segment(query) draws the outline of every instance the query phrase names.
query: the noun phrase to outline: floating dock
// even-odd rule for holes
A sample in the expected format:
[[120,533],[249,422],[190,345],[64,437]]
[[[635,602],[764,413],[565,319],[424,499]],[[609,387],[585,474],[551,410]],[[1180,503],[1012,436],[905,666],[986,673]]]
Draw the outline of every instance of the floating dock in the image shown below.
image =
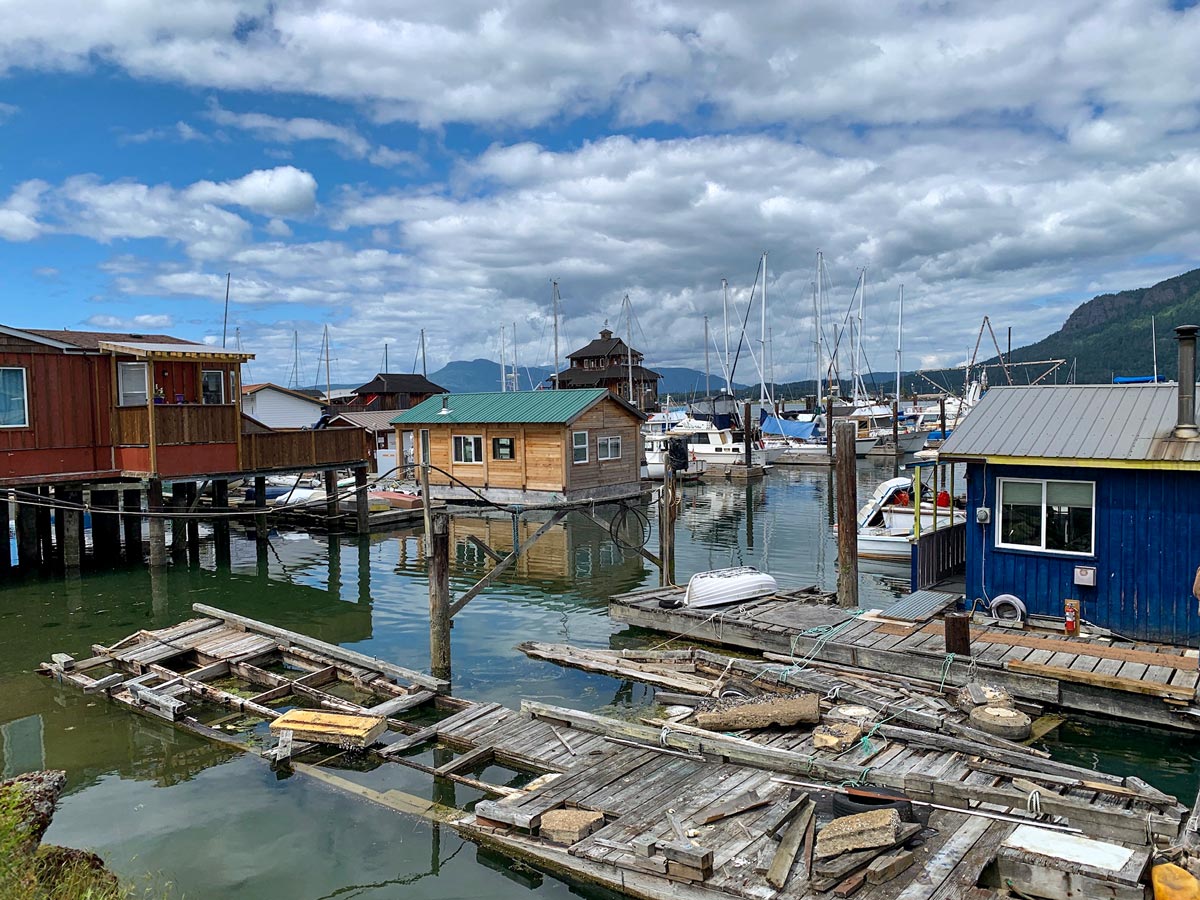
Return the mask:
[[965,656],[946,653],[943,622],[937,617],[957,604],[962,595],[922,591],[881,612],[838,609],[832,595],[813,587],[723,607],[695,609],[675,605],[684,597],[684,588],[664,587],[631,592],[610,599],[609,611],[613,620],[693,641],[780,655],[787,660],[814,660],[884,672],[905,672],[918,678],[960,686],[979,672],[1017,697],[1046,705],[1192,731],[1200,730],[1200,710],[1195,703],[1200,671],[1197,650],[1166,645],[1124,641],[1109,634],[1075,637],[1048,630],[1023,629],[1017,624],[975,616],[970,626],[971,655]]
[[[157,631],[140,631],[79,661],[62,653],[41,667],[45,675],[308,775],[373,802],[447,823],[469,838],[563,876],[601,884],[647,900],[803,898],[827,894],[877,900],[996,899],[1006,878],[1019,888],[1038,878],[1059,879],[1079,895],[1140,900],[1155,844],[1178,844],[1186,839],[1185,806],[1136,778],[1122,778],[1048,760],[1035,750],[989,735],[971,734],[944,698],[944,685],[861,671],[818,671],[689,651],[606,653],[540,645],[532,649],[548,658],[585,657],[619,675],[670,684],[685,716],[735,693],[766,708],[786,707],[805,724],[720,730],[654,715],[632,722],[526,701],[520,710],[454,698],[439,678],[197,603],[199,618]],[[470,810],[424,800],[386,786],[390,765],[407,766],[484,795]],[[842,746],[822,741],[821,728],[847,722],[850,714],[859,733]],[[516,773],[504,785],[483,780],[495,765]],[[1084,847],[1094,862],[1080,865],[1073,860]],[[372,770],[369,786],[352,775]]]

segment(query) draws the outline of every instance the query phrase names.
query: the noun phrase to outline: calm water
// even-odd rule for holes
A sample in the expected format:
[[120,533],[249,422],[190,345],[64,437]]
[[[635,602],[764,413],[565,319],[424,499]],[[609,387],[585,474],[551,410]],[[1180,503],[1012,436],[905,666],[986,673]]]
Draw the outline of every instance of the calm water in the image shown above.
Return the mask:
[[[273,536],[267,560],[258,560],[254,542],[235,537],[232,572],[218,573],[208,555],[197,569],[178,565],[153,580],[145,570],[90,573],[79,579],[30,580],[0,589],[0,741],[4,776],[41,767],[66,769],[70,788],[48,836],[54,842],[97,850],[117,872],[144,885],[172,885],[172,897],[245,898],[523,897],[532,889],[544,898],[580,894],[580,889],[513,865],[426,823],[366,804],[300,777],[280,780],[259,763],[32,675],[35,666],[55,651],[86,655],[92,643],[107,644],[137,629],[161,627],[189,617],[192,602],[205,602],[418,668],[428,667],[427,587],[416,534],[396,533],[363,539],[288,534]],[[581,518],[548,533],[516,571],[474,601],[454,620],[454,690],[462,696],[514,705],[526,697],[590,710],[649,703],[645,687],[528,660],[513,648],[521,640],[540,639],[603,647],[655,644],[662,637],[629,631],[607,619],[605,600],[614,593],[657,582],[657,571],[614,541],[658,543],[651,507],[606,531]],[[772,572],[783,586],[833,585],[836,573],[826,472],[775,468],[764,484],[687,486],[677,536],[677,576],[733,564],[751,564]],[[1151,731],[1084,720],[1061,727],[1046,743],[1057,756],[1141,776],[1188,799],[1195,793],[1197,741]],[[511,519],[454,520],[452,535],[454,588],[461,591],[485,570],[465,536],[473,533],[498,549],[512,546]],[[898,595],[904,571],[882,569],[863,576],[863,604],[884,605]],[[431,797],[434,789],[423,774],[387,765],[374,776],[399,789]],[[889,466],[861,464],[860,495],[891,474]]]

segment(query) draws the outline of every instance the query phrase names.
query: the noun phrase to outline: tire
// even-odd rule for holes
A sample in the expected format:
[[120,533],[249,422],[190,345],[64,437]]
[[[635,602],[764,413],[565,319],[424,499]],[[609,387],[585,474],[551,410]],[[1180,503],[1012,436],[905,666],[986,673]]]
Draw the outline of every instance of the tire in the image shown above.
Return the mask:
[[1032,722],[1029,716],[1018,710],[1000,706],[980,706],[971,711],[968,718],[971,725],[990,734],[1010,740],[1020,741],[1030,737]]
[[862,798],[853,798],[835,792],[832,796],[832,805],[833,817],[836,818],[884,809],[896,809],[902,822],[914,822],[913,811],[911,802],[905,799],[899,799],[895,801],[873,801]]
[[1027,616],[1027,610],[1023,602],[1013,594],[1001,594],[994,598],[989,605],[988,609],[991,616],[998,619],[1026,621]]

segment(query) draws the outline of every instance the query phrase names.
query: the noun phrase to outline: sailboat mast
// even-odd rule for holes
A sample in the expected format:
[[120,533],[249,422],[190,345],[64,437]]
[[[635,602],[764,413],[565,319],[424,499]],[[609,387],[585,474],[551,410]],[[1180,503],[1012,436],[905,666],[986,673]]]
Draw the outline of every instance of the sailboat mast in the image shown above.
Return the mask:
[[331,402],[331,387],[330,364],[330,345],[328,324],[324,328],[325,359],[326,379],[327,386],[326,397],[326,403]]
[[501,392],[506,392],[506,385],[507,381],[506,368],[505,335],[504,325],[500,325],[500,380]]
[[901,397],[902,348],[902,336],[904,293],[904,287],[901,283],[899,290],[899,307],[897,331],[895,392],[896,403],[899,404]]
[[1154,372],[1154,378],[1156,384],[1158,381],[1157,348],[1155,316],[1152,313],[1152,349]]
[[762,298],[760,322],[760,345],[762,350],[760,370],[760,406],[766,408],[768,395],[767,388],[767,366],[766,361],[767,341],[767,254],[764,250],[761,260],[762,280]]
[[517,348],[516,327],[515,322],[512,325],[512,371],[511,375],[512,381],[512,390],[515,391],[519,390],[519,379],[517,357]]
[[427,377],[427,365],[426,352],[425,333],[424,329],[420,329],[420,334],[421,356],[422,362],[422,373],[423,377]]
[[860,273],[859,300],[857,319],[857,338],[854,342],[854,352],[855,356],[854,369],[854,399],[857,404],[865,398],[861,395],[866,392],[862,381],[861,368],[862,346],[863,314],[863,308],[865,293],[865,266]]
[[705,314],[704,321],[705,366],[705,394],[706,398],[711,396],[710,386],[709,365],[709,317]]
[[823,346],[822,320],[821,313],[822,287],[821,281],[822,275],[822,252],[817,250],[816,282],[814,288],[814,309],[816,330],[817,402],[819,407],[822,402],[822,398],[824,382],[824,374],[822,354]]
[[723,303],[724,331],[724,370],[726,377],[726,390],[728,394],[732,395],[732,388],[730,371],[729,346],[728,298],[728,280],[722,277]]
[[559,295],[557,282],[552,280],[552,304],[553,326],[554,356],[554,389],[559,389],[558,379],[558,375],[560,363],[559,346],[558,310],[559,304]]
[[632,361],[632,305],[628,293],[624,297],[624,304],[626,308],[627,322],[627,362],[628,394],[629,402],[640,408],[640,404],[635,400],[633,390]]

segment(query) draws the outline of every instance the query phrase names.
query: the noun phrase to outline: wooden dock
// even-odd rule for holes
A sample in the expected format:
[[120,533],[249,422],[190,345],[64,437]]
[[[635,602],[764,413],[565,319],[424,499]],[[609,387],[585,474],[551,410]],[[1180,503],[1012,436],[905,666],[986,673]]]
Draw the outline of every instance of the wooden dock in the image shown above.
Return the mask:
[[774,654],[798,664],[821,661],[882,672],[902,672],[918,678],[958,686],[978,677],[1009,691],[1015,697],[1046,705],[1192,731],[1200,730],[1200,711],[1195,700],[1200,671],[1197,650],[1158,644],[1123,641],[1109,634],[1075,637],[1044,629],[1022,628],[975,614],[970,627],[971,656],[947,654],[941,612],[952,607],[958,598],[950,593],[909,620],[889,618],[890,611],[868,612],[836,608],[831,595],[815,588],[781,593],[740,604],[705,609],[669,608],[684,597],[682,587],[644,589],[612,598],[608,609],[613,619],[681,639]]
[[[848,746],[826,747],[812,725],[758,728],[731,734],[653,715],[631,722],[528,701],[518,710],[451,697],[444,680],[197,603],[199,618],[157,631],[140,631],[79,661],[60,653],[41,667],[44,674],[206,737],[238,747],[379,804],[446,822],[470,838],[545,869],[653,900],[848,896],[856,890],[866,900],[1000,897],[995,871],[1059,872],[1081,895],[1100,884],[1106,897],[1139,900],[1153,844],[1181,841],[1187,808],[1143,782],[1054,762],[1029,748],[965,729],[957,712],[929,684],[860,672],[802,671],[789,663],[767,664],[692,651],[591,654],[593,663],[671,686],[686,706],[712,702],[731,688],[763,704],[805,696],[811,712],[830,722],[847,701],[867,707]],[[472,811],[447,807],[391,789],[364,786],[339,773],[338,762],[349,754],[376,768],[400,764],[483,793]],[[849,819],[847,802],[874,809],[881,791],[902,802],[888,835],[830,854],[820,849],[826,828]],[[1022,849],[1030,842],[1093,841],[1121,860],[1105,871],[1072,869]],[[326,718],[375,742],[365,750],[354,750],[319,731]],[[497,764],[531,779],[522,787],[489,783],[480,774]],[[295,742],[277,720],[305,722],[307,742]],[[588,653],[540,646],[547,658]],[[297,715],[296,708],[338,713]],[[442,756],[421,762],[433,746]]]

